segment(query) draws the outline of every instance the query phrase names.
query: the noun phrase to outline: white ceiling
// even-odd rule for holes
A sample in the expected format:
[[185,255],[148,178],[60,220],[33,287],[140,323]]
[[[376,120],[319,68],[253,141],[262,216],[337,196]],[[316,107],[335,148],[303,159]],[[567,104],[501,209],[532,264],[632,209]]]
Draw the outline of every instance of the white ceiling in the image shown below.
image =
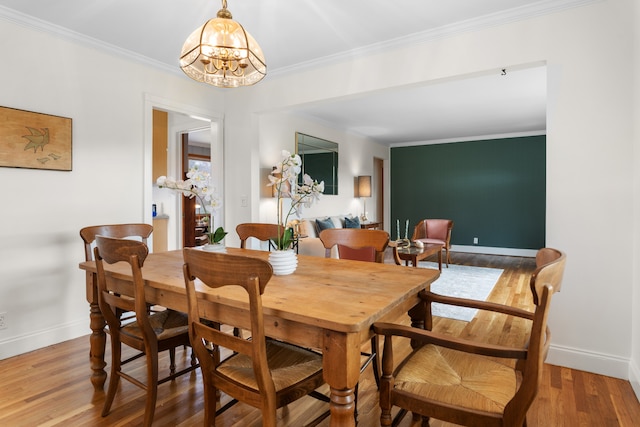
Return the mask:
[[[296,68],[330,60],[334,58],[391,46],[400,42],[425,40],[580,5],[593,0],[395,0],[228,0],[228,8],[233,15],[258,42],[265,53],[269,74],[285,73]],[[367,136],[386,144],[462,138],[497,134],[544,131],[546,102],[546,69],[541,68],[524,70],[507,70],[506,76],[494,69],[486,75],[438,84],[377,93],[356,99],[348,99],[299,108],[297,112],[323,121],[332,126]],[[215,15],[222,3],[214,0],[119,0],[97,1],[75,0],[39,1],[29,0],[0,0],[0,17],[50,31],[128,55],[141,55],[144,62],[179,73],[178,58],[183,42],[191,32]]]

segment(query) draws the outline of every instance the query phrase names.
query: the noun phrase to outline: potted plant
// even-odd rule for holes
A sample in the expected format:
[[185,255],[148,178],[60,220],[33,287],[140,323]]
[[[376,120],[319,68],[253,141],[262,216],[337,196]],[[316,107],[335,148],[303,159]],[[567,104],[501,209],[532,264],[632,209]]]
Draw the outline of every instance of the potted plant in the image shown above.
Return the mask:
[[[293,154],[283,149],[281,161],[273,169],[269,177],[269,186],[273,186],[277,201],[277,213],[278,235],[271,238],[276,250],[269,255],[275,274],[288,274],[294,271],[297,261],[295,254],[291,248],[294,238],[293,228],[288,226],[290,215],[295,214],[298,218],[302,212],[303,207],[310,207],[313,202],[317,200],[324,190],[324,182],[318,183],[305,173],[302,185],[298,184],[298,177],[301,171],[302,161],[298,154]],[[283,211],[282,206],[284,197],[291,199],[291,204],[283,221]],[[284,269],[284,273],[276,272],[276,267],[280,264],[286,264],[288,268]],[[274,258],[294,259],[292,261],[282,261]]]

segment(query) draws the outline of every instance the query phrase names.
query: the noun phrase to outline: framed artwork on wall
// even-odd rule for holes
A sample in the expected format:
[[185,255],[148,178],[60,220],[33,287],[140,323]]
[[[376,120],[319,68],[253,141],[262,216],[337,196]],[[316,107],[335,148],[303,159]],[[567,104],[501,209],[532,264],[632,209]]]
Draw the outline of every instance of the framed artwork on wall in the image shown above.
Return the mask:
[[5,107],[0,107],[0,167],[7,167],[69,171],[72,171],[72,119],[63,117],[27,111]]

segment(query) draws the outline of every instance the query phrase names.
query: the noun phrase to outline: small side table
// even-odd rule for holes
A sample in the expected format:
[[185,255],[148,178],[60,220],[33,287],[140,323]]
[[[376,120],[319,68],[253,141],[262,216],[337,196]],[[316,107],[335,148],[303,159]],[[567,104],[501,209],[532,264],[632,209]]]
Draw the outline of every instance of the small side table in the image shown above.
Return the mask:
[[379,229],[382,227],[382,223],[380,222],[368,221],[360,224],[360,227],[363,229]]
[[394,242],[390,242],[389,246],[393,246],[394,258],[397,265],[401,265],[401,261],[404,260],[407,267],[410,261],[414,267],[418,267],[418,261],[424,260],[428,257],[437,253],[438,255],[438,263],[439,271],[442,271],[442,249],[443,245],[439,244],[424,244],[424,248],[419,248],[415,246],[410,246],[398,247]]

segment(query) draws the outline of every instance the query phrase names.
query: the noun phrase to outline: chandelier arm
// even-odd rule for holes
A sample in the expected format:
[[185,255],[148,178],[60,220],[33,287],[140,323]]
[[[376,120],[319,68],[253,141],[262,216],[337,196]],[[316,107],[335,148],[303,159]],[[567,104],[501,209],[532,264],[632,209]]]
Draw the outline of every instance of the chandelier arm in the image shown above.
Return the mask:
[[[230,71],[234,76],[239,77],[243,76],[244,74],[244,69],[240,66],[239,62],[234,69],[231,69],[230,67]],[[237,62],[236,60],[235,62]]]

